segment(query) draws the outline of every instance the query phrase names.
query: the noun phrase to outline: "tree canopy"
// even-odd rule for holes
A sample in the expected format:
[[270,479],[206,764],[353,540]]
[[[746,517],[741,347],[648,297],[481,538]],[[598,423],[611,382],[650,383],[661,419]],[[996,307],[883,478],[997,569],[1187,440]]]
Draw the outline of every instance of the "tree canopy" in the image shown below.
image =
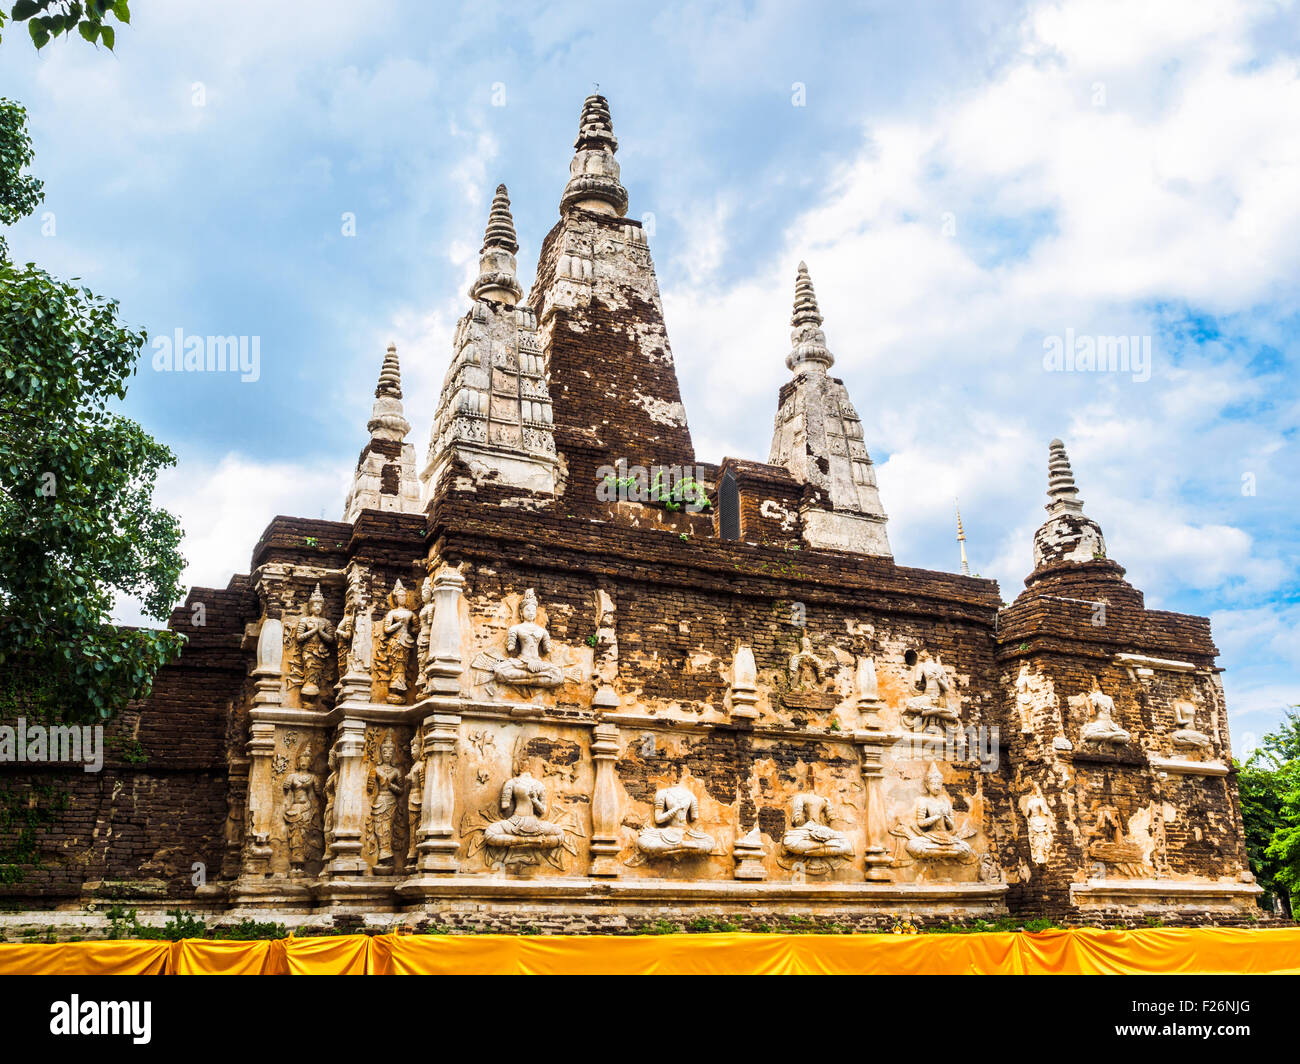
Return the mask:
[[[26,692],[40,691],[51,714],[67,720],[111,716],[128,700],[147,693],[157,668],[178,653],[182,637],[170,631],[119,629],[108,621],[117,594],[136,595],[148,615],[162,621],[181,594],[180,525],[172,515],[151,505],[157,471],[174,463],[173,453],[112,407],[123,398],[147,335],[120,322],[117,303],[76,284],[55,279],[34,264],[16,265],[0,242],[0,664],[9,674],[30,677]],[[0,222],[9,225],[33,211],[43,198],[41,183],[25,171],[34,157],[23,108],[10,100],[0,100]]]

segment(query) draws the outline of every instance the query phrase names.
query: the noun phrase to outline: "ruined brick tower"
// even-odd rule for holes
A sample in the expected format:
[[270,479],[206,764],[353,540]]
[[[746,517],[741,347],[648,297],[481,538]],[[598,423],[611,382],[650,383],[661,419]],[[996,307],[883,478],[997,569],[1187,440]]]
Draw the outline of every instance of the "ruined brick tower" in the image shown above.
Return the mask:
[[[250,570],[221,590],[195,588],[171,622],[191,637],[185,654],[121,723],[149,755],[81,784],[45,867],[6,889],[32,907],[122,896],[229,912],[523,926],[550,912],[570,926],[624,927],[709,914],[751,923],[792,911],[856,927],[1022,914],[1092,922],[1156,914],[1169,921],[1248,919],[1258,890],[1248,873],[1215,649],[1205,619],[1147,610],[1083,509],[1062,443],[1050,445],[1048,519],[1034,538],[1027,589],[1007,608],[994,581],[895,564],[864,426],[834,365],[808,267],[797,265],[790,348],[768,462],[696,456],[679,388],[650,250],[621,181],[609,103],[596,94],[584,101],[570,174],[526,301],[516,275],[518,243],[506,186],[498,186],[436,410],[403,411],[397,348],[385,354],[365,443],[341,522],[275,518],[253,550]],[[430,432],[418,464],[407,417]],[[206,603],[206,626],[190,627],[195,601]],[[194,861],[212,872],[195,886]]]

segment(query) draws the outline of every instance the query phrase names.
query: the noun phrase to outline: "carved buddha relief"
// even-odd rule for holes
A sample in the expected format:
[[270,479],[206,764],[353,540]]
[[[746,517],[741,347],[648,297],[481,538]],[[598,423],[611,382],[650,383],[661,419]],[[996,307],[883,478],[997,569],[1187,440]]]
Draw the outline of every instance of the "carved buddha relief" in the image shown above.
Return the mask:
[[916,799],[911,817],[900,822],[891,833],[905,840],[904,848],[910,857],[924,861],[958,861],[964,864],[972,863],[977,859],[972,847],[966,840],[977,834],[977,829],[966,822],[958,822],[952,802],[945,789],[942,771],[932,762],[924,780],[925,791]]

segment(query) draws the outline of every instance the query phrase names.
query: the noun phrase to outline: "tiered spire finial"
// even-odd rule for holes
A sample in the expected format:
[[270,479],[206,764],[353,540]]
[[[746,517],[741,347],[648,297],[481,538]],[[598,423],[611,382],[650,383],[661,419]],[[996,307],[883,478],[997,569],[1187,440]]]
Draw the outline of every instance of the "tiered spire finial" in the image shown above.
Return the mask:
[[795,294],[794,311],[791,321],[792,326],[800,326],[806,324],[821,325],[824,320],[820,312],[814,289],[806,263],[801,261],[798,266]]
[[484,248],[491,247],[503,248],[513,254],[518,252],[518,243],[511,212],[507,188],[504,184],[499,184],[496,188],[485,233]]
[[1049,502],[1046,507],[1050,513],[1055,514],[1066,512],[1082,513],[1082,504],[1063,441],[1057,437],[1051,441],[1049,452],[1048,489]]
[[384,356],[375,391],[375,400],[367,427],[373,437],[394,440],[403,440],[410,430],[410,425],[403,413],[400,368],[396,345],[390,341]]
[[580,119],[578,135],[574,142],[575,154],[570,166],[571,176],[561,200],[561,211],[576,207],[601,213],[622,216],[626,214],[628,203],[627,192],[620,182],[620,168],[615,156],[619,145],[614,135],[608,101],[601,95],[593,93],[584,102]]
[[820,369],[823,373],[834,364],[834,357],[827,348],[825,335],[820,327],[823,321],[806,263],[801,261],[798,267],[792,320],[792,349],[786,360],[788,368],[798,373],[808,369]]
[[390,342],[388,346],[384,357],[375,392],[376,398],[387,396],[400,400],[402,396],[400,372],[400,367],[395,343]]
[[961,559],[961,571],[962,575],[970,576],[970,571],[966,551],[965,543],[966,539],[959,507],[959,504],[955,498],[955,503],[957,526],[957,539],[959,543]]
[[480,257],[480,272],[469,291],[472,300],[485,299],[514,305],[522,298],[522,289],[516,278],[516,254],[518,246],[506,185],[498,184],[491,207]]
[[1036,532],[1034,542],[1035,572],[1064,563],[1090,562],[1106,558],[1105,542],[1100,526],[1083,512],[1083,507],[1063,442],[1059,438],[1051,440],[1049,453],[1047,520]]

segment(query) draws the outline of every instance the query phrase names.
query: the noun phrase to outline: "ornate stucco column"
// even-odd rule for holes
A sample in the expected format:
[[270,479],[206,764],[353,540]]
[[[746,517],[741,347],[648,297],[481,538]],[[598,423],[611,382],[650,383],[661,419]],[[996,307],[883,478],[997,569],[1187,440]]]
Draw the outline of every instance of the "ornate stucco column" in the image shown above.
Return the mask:
[[464,576],[455,568],[444,564],[435,575],[433,581],[434,616],[428,658],[424,673],[424,689],[426,694],[458,694],[464,665],[461,656],[460,602],[465,584]]
[[335,739],[336,777],[334,796],[332,833],[326,872],[329,878],[360,875],[365,873],[365,864],[361,855],[365,800],[365,777],[363,761],[366,727],[366,721],[346,716],[339,724]]
[[425,719],[425,782],[418,843],[419,867],[422,872],[451,873],[458,871],[457,851],[460,845],[455,835],[454,814],[454,762],[461,718],[458,714],[436,713]]
[[595,767],[595,776],[592,798],[592,831],[590,876],[613,877],[620,873],[617,856],[620,848],[618,838],[619,816],[618,787],[615,766],[618,749],[618,730],[614,724],[599,724],[594,727],[591,754]]
[[270,874],[273,791],[272,759],[275,749],[275,723],[258,717],[264,712],[278,708],[282,704],[283,625],[280,617],[265,617],[261,624],[256,649],[256,662],[252,673],[255,689],[250,715],[249,736],[246,749],[249,758],[246,821],[242,866],[244,875],[261,876]]
[[272,828],[273,788],[272,758],[275,748],[275,724],[270,722],[254,720],[250,725],[247,752],[250,760],[249,769],[247,820],[243,858],[243,873],[248,876],[269,876],[271,854],[270,835]]
[[884,772],[882,760],[886,742],[892,737],[883,732],[866,731],[856,733],[855,740],[860,744],[862,773],[865,791],[864,823],[865,827],[865,879],[870,882],[889,882],[892,878],[890,870],[892,862],[889,852],[889,825],[884,793]]

